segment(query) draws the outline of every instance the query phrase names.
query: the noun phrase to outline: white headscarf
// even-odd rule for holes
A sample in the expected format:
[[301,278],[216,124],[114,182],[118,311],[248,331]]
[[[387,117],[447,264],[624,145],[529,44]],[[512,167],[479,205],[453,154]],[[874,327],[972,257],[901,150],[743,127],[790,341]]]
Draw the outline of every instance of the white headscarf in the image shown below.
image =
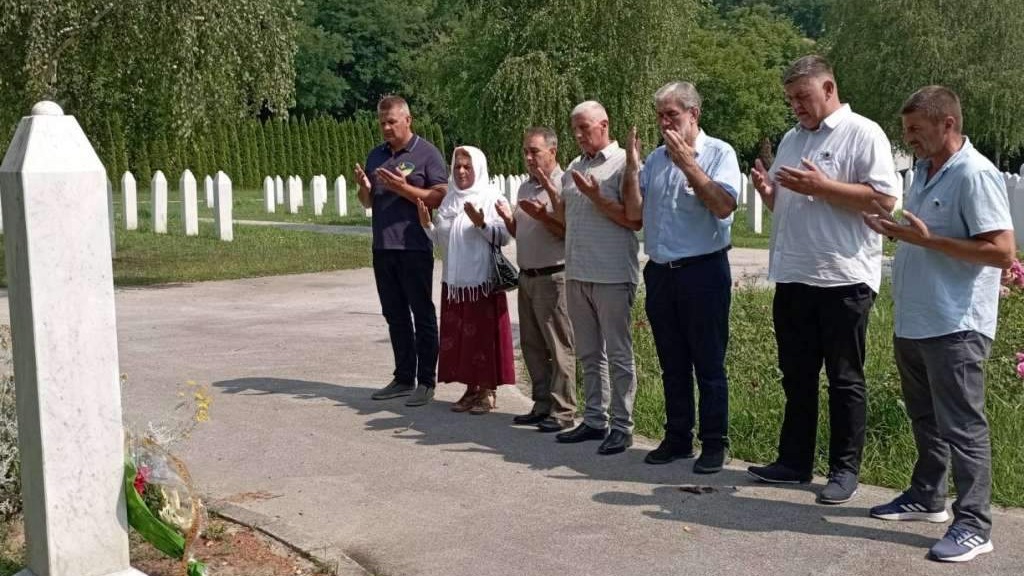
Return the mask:
[[[448,190],[434,218],[451,222],[450,234],[444,261],[446,282],[448,286],[448,299],[455,301],[467,300],[472,301],[489,292],[493,264],[490,243],[486,236],[489,231],[495,233],[495,243],[500,242],[502,231],[486,229],[482,232],[475,227],[465,212],[464,205],[468,202],[483,212],[488,229],[501,222],[494,207],[502,197],[499,191],[490,184],[486,157],[480,149],[470,146],[460,146],[453,150]],[[460,189],[454,178],[455,156],[460,150],[469,154],[474,172],[474,181],[467,189]]]

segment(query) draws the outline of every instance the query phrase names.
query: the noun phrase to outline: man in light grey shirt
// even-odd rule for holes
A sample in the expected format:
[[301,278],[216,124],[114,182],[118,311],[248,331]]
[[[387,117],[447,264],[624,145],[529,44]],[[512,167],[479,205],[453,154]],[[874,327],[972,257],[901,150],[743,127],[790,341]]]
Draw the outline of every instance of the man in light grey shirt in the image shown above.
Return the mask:
[[609,136],[607,111],[597,101],[586,101],[576,106],[571,115],[573,133],[583,153],[572,162],[562,181],[562,193],[556,205],[556,217],[566,224],[566,268],[568,308],[574,331],[577,353],[583,368],[585,403],[584,422],[572,430],[557,435],[558,442],[571,443],[594,439],[604,439],[598,454],[616,454],[632,445],[633,420],[632,416],[636,379],[631,333],[631,312],[639,276],[637,231],[641,223],[627,219],[621,195],[625,153]]
[[556,195],[561,189],[562,170],[557,161],[557,135],[549,127],[535,127],[527,130],[523,139],[523,154],[531,176],[518,189],[518,205],[514,213],[504,204],[498,204],[498,211],[517,243],[517,257],[520,268],[518,302],[521,348],[532,386],[533,407],[529,413],[515,416],[514,423],[527,425],[535,424],[541,432],[558,432],[573,426],[576,407],[576,384],[573,333],[568,314],[566,298],[564,224],[554,217],[554,210],[548,188]]

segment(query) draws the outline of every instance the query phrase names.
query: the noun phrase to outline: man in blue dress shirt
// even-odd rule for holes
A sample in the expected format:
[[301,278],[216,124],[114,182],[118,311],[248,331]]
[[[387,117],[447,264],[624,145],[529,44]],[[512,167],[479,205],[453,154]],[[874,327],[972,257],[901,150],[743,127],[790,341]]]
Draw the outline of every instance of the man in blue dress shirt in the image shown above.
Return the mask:
[[731,276],[727,254],[730,247],[730,228],[739,192],[741,177],[735,152],[729,144],[706,135],[700,128],[701,96],[689,82],[672,82],[659,89],[653,99],[664,144],[650,154],[641,169],[635,126],[630,132],[623,183],[623,195],[627,219],[643,221],[646,252],[650,259],[643,272],[646,286],[646,308],[662,370],[666,409],[665,440],[644,459],[651,464],[664,464],[679,458],[692,458],[695,415],[693,372],[699,389],[699,437],[702,447],[700,458],[694,463],[694,473],[713,473],[722,470],[728,445],[728,391],[725,363],[731,295]]
[[893,271],[893,295],[895,307],[894,354],[918,453],[910,487],[892,502],[872,508],[869,514],[880,519],[943,522],[949,519],[945,506],[947,472],[950,460],[958,497],[953,504],[954,521],[943,538],[930,548],[931,559],[961,563],[991,550],[991,444],[984,409],[984,360],[988,357],[996,331],[1000,270],[1012,266],[1015,246],[1006,188],[1001,173],[962,135],[962,113],[958,96],[946,87],[928,86],[914,93],[902,107],[904,139],[918,157],[913,184],[906,195],[904,209],[905,224],[894,222],[880,206],[864,220],[873,230],[899,240]]

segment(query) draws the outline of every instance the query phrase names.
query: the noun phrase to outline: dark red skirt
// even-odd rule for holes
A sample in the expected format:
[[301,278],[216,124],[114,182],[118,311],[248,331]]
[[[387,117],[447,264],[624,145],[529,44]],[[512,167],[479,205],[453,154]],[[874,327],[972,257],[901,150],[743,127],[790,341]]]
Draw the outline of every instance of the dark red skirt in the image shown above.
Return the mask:
[[454,302],[447,298],[448,286],[443,283],[441,296],[440,343],[438,378],[440,382],[459,382],[467,384],[471,388],[495,389],[498,385],[515,383],[515,371],[510,317],[505,292],[495,293],[472,302],[466,301]]

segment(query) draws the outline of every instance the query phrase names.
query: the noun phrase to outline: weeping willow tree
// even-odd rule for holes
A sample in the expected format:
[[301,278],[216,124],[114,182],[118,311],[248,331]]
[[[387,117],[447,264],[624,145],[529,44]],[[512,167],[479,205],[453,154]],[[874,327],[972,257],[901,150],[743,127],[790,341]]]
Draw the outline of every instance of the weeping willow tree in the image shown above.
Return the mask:
[[481,145],[500,171],[521,170],[519,147],[522,130],[529,125],[548,125],[560,132],[562,161],[578,153],[569,133],[569,111],[584,99],[598,99],[608,108],[613,136],[623,138],[631,125],[637,125],[648,148],[658,142],[651,97],[658,87],[671,80],[692,80],[705,97],[704,123],[712,133],[728,140],[741,150],[753,150],[761,139],[777,136],[789,122],[779,83],[780,67],[811,48],[791,23],[764,7],[738,9],[722,16],[698,0],[655,1],[651,0],[552,0],[541,5],[525,0],[487,2],[464,14],[462,22],[416,62],[417,95],[430,106],[432,118],[442,120],[454,141]]
[[1001,156],[1024,147],[1024,91],[1020,88],[1024,75],[1024,3],[1016,0],[860,0],[856,2],[835,2],[827,18],[829,54],[836,68],[841,95],[863,114],[879,122],[894,141],[899,141],[901,129],[899,112],[902,102],[915,90],[928,84],[943,84],[955,90],[962,99],[966,132],[981,149],[990,152],[998,165]]
[[294,91],[295,13],[299,0],[173,0],[0,0],[0,109],[0,127],[6,129],[36,101],[47,98],[59,102],[67,113],[76,115],[89,135],[97,134],[114,113],[123,121],[131,149],[138,149],[144,141],[162,137],[191,140],[194,134],[205,130],[214,122],[283,111],[292,104]]

